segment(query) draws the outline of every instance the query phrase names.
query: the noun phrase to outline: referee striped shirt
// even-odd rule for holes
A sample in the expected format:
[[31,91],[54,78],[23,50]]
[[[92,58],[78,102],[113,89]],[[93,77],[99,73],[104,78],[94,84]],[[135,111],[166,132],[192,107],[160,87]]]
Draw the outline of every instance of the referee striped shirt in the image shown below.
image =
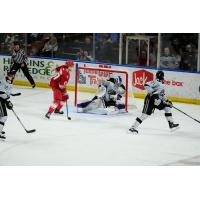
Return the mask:
[[25,63],[27,64],[27,57],[24,50],[22,49],[20,49],[17,51],[14,50],[12,56],[12,63],[22,64]]

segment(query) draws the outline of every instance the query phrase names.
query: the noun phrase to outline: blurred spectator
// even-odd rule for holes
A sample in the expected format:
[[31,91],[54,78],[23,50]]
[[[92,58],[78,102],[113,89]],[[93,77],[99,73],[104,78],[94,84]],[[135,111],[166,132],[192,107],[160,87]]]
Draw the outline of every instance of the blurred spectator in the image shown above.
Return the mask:
[[80,49],[80,51],[77,56],[77,59],[81,61],[94,61],[94,59],[90,56],[89,55],[87,51],[86,50]]
[[191,44],[187,44],[185,48],[185,50],[182,55],[181,58],[181,62],[180,67],[181,69],[186,70],[197,71],[197,56],[195,51],[194,50],[192,45]]
[[171,55],[171,52],[169,47],[165,47],[164,50],[164,55],[160,57],[160,67],[163,68],[173,69],[177,69],[179,68],[179,64],[178,61],[175,56]]
[[43,56],[48,57],[55,57],[56,53],[58,49],[58,46],[56,36],[55,38],[54,34],[50,34],[49,39],[48,37],[46,38],[47,40],[45,43],[43,48],[42,51]]
[[13,44],[15,40],[15,34],[9,33],[5,36],[5,40],[4,43],[5,41],[5,46],[9,52],[11,52],[13,48]]
[[27,37],[28,44],[32,44],[33,43],[41,40],[42,38],[42,34],[38,33],[29,33],[28,32]]
[[147,54],[146,50],[141,50],[140,53],[138,60],[138,65],[141,66],[147,66]]
[[91,56],[93,52],[92,53],[93,46],[91,38],[88,36],[85,38],[84,46],[84,50],[86,50],[90,56]]
[[157,46],[158,48],[157,37],[155,40],[155,38],[151,40],[150,41],[150,46],[149,61],[149,65],[152,66],[157,66]]
[[83,49],[80,49],[80,52],[77,53],[77,60],[82,60],[83,58],[83,54],[84,56],[83,51],[84,53]]
[[110,36],[108,35],[104,35],[100,42],[98,43],[96,49],[98,61],[99,60],[103,62],[112,62],[112,40]]

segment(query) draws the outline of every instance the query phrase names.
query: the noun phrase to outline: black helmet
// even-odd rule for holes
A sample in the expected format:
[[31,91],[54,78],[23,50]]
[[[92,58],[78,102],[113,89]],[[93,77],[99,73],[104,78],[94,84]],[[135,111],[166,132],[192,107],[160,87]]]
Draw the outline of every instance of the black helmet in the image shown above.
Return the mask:
[[15,76],[15,71],[13,70],[9,71],[7,71],[7,76]]
[[162,71],[157,71],[156,75],[156,79],[160,80],[164,80],[164,72]]
[[13,71],[8,71],[7,73],[6,80],[7,82],[12,83],[15,77],[15,72]]
[[20,47],[20,42],[18,41],[14,41],[13,45],[14,43],[14,46],[19,45]]
[[115,78],[110,78],[107,80],[115,84],[116,82]]

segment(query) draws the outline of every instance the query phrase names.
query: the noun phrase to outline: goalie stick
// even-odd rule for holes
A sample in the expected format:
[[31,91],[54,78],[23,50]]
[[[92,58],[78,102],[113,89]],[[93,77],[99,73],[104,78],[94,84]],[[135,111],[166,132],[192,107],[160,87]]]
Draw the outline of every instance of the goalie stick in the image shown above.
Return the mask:
[[22,122],[16,113],[13,109],[11,109],[16,117],[17,119],[20,123],[26,132],[27,133],[32,133],[36,131],[36,130],[37,129],[27,130]]

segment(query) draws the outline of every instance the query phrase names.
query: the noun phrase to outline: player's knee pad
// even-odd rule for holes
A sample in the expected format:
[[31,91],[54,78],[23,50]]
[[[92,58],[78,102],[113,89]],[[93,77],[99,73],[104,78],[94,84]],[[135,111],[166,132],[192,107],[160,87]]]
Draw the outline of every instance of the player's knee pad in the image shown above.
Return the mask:
[[165,113],[171,113],[171,108],[169,107],[165,107],[164,109]]

